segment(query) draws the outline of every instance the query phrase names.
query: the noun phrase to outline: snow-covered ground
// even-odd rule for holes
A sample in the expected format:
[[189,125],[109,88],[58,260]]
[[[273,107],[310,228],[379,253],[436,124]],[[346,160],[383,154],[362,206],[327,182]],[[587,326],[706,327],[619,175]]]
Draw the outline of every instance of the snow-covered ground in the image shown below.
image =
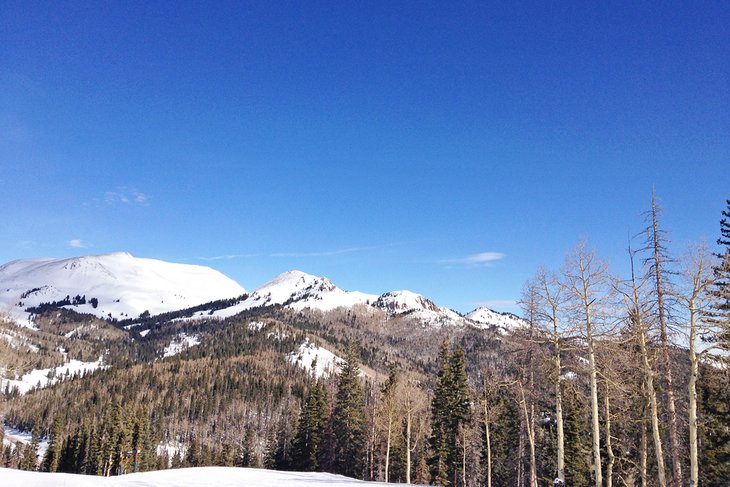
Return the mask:
[[0,333],[0,339],[5,340],[12,348],[17,349],[23,350],[24,349],[36,353],[40,350],[38,346],[32,343],[25,337],[14,330],[8,329]]
[[200,343],[199,337],[195,335],[189,335],[182,333],[171,342],[164,350],[164,357],[170,357],[178,354],[190,347],[197,345]]
[[[24,431],[5,425],[4,430],[3,446],[13,446],[19,444],[30,444],[32,441],[32,433],[29,431]],[[49,444],[48,439],[44,437],[45,438],[40,439],[38,446],[37,454],[39,461],[42,459],[46,452]]]
[[66,376],[72,377],[76,374],[84,375],[92,372],[97,369],[105,367],[103,364],[103,357],[100,357],[96,362],[84,362],[77,360],[71,360],[60,366],[44,369],[35,369],[23,375],[22,377],[13,379],[0,379],[0,389],[4,390],[9,385],[10,389],[17,387],[20,393],[24,394],[36,387],[47,387],[54,384]]
[[31,487],[154,487],[202,487],[206,486],[227,487],[359,487],[394,485],[376,482],[366,482],[328,473],[300,472],[289,472],[246,468],[224,467],[200,467],[139,473],[113,477],[103,477],[68,474],[31,472],[0,468],[0,485]]
[[289,360],[293,363],[298,365],[306,370],[311,371],[313,362],[316,360],[316,367],[314,373],[317,378],[324,376],[326,374],[339,373],[340,369],[339,365],[343,360],[332,352],[324,348],[318,346],[307,340],[299,346],[299,350],[292,352],[289,356]]
[[[153,259],[137,258],[127,253],[120,252],[109,254],[62,259],[41,259],[17,260],[0,266],[0,311],[7,311],[17,323],[32,326],[25,308],[38,305],[43,302],[62,301],[67,295],[72,299],[77,295],[86,297],[86,304],[67,306],[81,313],[88,313],[100,317],[135,318],[145,311],[155,314],[187,308],[211,301],[236,297],[246,293],[243,287],[221,273],[205,266],[171,263]],[[93,297],[99,301],[95,308],[90,301]]]

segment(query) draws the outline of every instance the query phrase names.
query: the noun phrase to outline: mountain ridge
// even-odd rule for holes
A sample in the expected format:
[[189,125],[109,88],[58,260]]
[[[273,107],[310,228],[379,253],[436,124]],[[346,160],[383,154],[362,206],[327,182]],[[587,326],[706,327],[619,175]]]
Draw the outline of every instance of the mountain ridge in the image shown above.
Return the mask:
[[[307,309],[328,312],[341,308],[356,308],[373,311],[380,310],[390,316],[400,316],[418,321],[424,326],[472,326],[478,328],[497,326],[506,328],[517,326],[523,321],[515,315],[478,308],[464,315],[448,308],[439,306],[422,295],[408,290],[388,291],[379,295],[341,289],[325,277],[312,275],[299,270],[287,270],[247,294],[243,287],[220,272],[205,266],[172,263],[160,260],[135,257],[125,251],[105,254],[58,259],[44,258],[15,260],[0,266],[0,305],[10,310],[10,315],[15,321],[31,327],[33,306],[50,303],[106,319],[133,319],[144,314],[154,315],[188,308],[214,301],[239,297],[243,298],[230,306],[197,313],[189,319],[205,317],[223,319],[254,308],[277,305],[300,311]],[[98,305],[89,302],[94,297]]]

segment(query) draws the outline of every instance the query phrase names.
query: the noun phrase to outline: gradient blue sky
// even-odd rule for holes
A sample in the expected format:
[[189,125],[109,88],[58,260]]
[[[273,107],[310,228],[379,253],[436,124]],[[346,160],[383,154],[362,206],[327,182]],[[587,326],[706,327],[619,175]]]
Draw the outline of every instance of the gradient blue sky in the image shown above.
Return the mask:
[[0,11],[0,262],[29,257],[60,257],[125,250],[137,256],[213,266],[251,290],[282,271],[294,268],[329,277],[342,288],[375,293],[408,288],[464,313],[481,304],[512,312],[522,284],[541,264],[554,268],[583,236],[619,271],[624,267],[627,236],[641,230],[653,186],[665,208],[665,224],[678,254],[688,241],[717,239],[720,213],[730,195],[730,9],[727,2],[164,2],[24,2],[3,0]]

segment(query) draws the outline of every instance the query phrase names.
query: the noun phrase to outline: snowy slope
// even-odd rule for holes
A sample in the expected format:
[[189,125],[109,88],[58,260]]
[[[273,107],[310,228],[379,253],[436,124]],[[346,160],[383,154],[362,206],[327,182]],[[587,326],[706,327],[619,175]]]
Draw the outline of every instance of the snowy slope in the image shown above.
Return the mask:
[[484,328],[487,328],[493,325],[501,328],[505,330],[512,330],[526,326],[526,322],[517,316],[510,313],[503,313],[497,312],[485,307],[480,307],[466,315],[466,317]]
[[[4,430],[4,436],[2,444],[4,446],[10,446],[14,448],[21,445],[26,445],[32,443],[32,432],[20,430],[3,424]],[[49,442],[47,436],[39,440],[37,453],[38,461],[42,461],[43,457],[47,450]],[[0,471],[0,478],[2,478],[2,471]]]
[[84,362],[72,359],[67,361],[62,365],[56,367],[44,369],[34,369],[20,377],[12,378],[4,378],[0,374],[0,389],[5,390],[6,386],[12,389],[17,388],[20,394],[24,394],[34,388],[39,387],[41,388],[50,386],[67,376],[71,377],[77,374],[81,376],[104,367],[102,356],[96,362]]
[[392,316],[402,316],[418,321],[424,326],[475,326],[479,328],[488,328],[490,324],[506,328],[513,324],[516,326],[521,320],[513,315],[499,313],[483,308],[476,310],[467,318],[452,310],[437,305],[422,295],[406,290],[387,292],[379,296],[355,291],[343,291],[326,278],[314,276],[297,270],[292,270],[282,274],[258,288],[249,295],[247,299],[227,308],[215,311],[212,315],[205,312],[190,318],[181,318],[185,320],[214,317],[223,318],[233,316],[246,310],[264,306],[281,305],[297,310],[312,309],[323,311],[330,311],[340,307],[350,308],[356,305],[362,305],[374,309],[379,309]]
[[289,354],[289,360],[293,363],[298,365],[308,371],[312,371],[314,362],[315,366],[314,375],[318,378],[330,373],[339,373],[340,369],[339,364],[343,362],[342,359],[327,349],[318,346],[307,340],[300,345],[299,349]]
[[392,315],[407,315],[411,318],[421,321],[424,325],[435,326],[462,326],[467,323],[462,316],[455,312],[447,308],[435,305],[432,301],[418,294],[404,290],[385,293],[379,297],[374,304],[375,307],[382,309]]
[[167,470],[131,474],[115,477],[104,477],[68,474],[31,472],[0,468],[0,485],[34,487],[146,487],[152,486],[161,487],[201,487],[205,486],[220,487],[270,487],[274,486],[289,487],[358,487],[395,485],[376,482],[365,482],[334,474],[307,472],[290,472],[258,469],[227,467],[202,467],[194,468]]
[[212,316],[222,318],[232,316],[246,310],[258,307],[276,305],[284,305],[293,309],[315,309],[323,311],[328,311],[341,307],[350,307],[375,301],[377,296],[359,292],[343,291],[326,278],[314,276],[297,270],[293,270],[281,274],[252,292],[247,299],[233,306],[214,312]]
[[[87,304],[69,307],[79,312],[93,314],[99,317],[135,318],[145,311],[155,314],[186,308],[215,300],[231,298],[245,293],[244,289],[234,281],[219,272],[204,266],[170,263],[154,259],[136,258],[126,252],[62,259],[45,259],[19,260],[0,266],[0,311],[9,311],[12,318],[24,324],[30,325],[25,308],[78,295],[86,297]],[[92,297],[98,299],[98,307],[94,308],[89,301]]]

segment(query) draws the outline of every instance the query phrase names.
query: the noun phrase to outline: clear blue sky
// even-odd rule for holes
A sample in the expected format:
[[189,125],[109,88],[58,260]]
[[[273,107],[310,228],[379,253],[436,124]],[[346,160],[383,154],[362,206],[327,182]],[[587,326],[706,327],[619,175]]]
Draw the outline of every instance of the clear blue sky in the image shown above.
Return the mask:
[[665,224],[678,254],[688,241],[718,238],[720,213],[730,193],[730,6],[727,2],[268,2],[24,2],[3,0],[0,9],[0,262],[29,257],[59,257],[125,250],[137,256],[211,265],[251,290],[282,271],[294,268],[329,277],[341,288],[375,293],[408,288],[464,313],[485,302],[498,310],[512,310],[524,280],[541,264],[556,268],[582,235],[618,270],[622,269],[627,236],[638,232],[654,186],[665,208]]

